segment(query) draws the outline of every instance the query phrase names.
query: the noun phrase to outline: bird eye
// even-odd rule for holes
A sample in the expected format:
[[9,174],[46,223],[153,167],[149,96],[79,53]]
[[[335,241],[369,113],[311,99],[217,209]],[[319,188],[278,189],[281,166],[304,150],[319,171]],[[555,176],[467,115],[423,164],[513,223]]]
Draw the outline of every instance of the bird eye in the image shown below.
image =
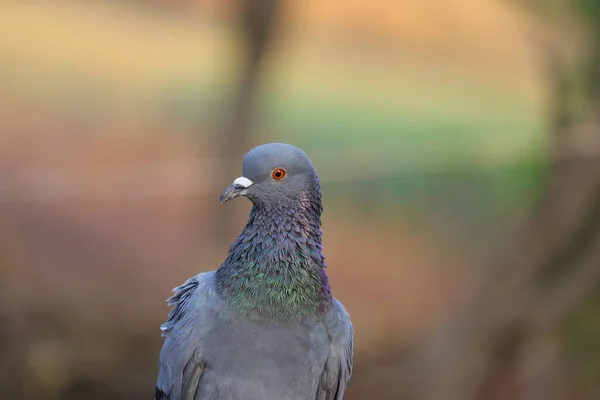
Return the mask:
[[285,169],[281,168],[275,168],[271,173],[272,178],[276,180],[281,180],[286,177],[286,173]]

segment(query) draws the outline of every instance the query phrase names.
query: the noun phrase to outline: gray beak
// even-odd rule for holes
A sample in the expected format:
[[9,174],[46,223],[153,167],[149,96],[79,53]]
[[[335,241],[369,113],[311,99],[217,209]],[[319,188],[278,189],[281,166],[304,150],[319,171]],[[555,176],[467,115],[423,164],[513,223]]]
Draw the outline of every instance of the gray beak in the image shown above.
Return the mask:
[[244,187],[236,184],[233,184],[224,190],[220,197],[220,202],[223,203],[227,201],[235,198],[243,194],[243,193],[245,189]]
[[237,197],[245,195],[247,193],[247,189],[254,183],[252,181],[244,177],[239,177],[227,188],[223,192],[220,197],[220,202],[223,203]]

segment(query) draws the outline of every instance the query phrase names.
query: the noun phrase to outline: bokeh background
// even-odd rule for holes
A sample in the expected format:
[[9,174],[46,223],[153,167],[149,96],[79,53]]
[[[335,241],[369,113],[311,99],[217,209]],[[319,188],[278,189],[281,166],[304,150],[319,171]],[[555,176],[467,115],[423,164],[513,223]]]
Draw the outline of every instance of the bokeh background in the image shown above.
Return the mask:
[[0,3],[0,392],[5,399],[152,399],[167,299],[172,288],[196,273],[216,268],[244,223],[251,204],[243,199],[220,206],[218,195],[240,173],[242,156],[253,146],[270,141],[290,142],[306,150],[320,172],[325,195],[324,244],[334,291],[352,315],[356,332],[355,370],[347,399],[600,399],[599,207],[600,169],[600,7],[595,0],[402,0],[277,0],[31,1]]

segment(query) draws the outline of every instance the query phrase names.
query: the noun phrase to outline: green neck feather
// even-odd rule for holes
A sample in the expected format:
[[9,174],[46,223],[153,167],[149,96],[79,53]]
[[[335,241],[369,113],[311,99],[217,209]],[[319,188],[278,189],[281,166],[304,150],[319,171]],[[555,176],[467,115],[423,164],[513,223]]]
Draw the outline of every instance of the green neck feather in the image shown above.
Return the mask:
[[257,316],[280,320],[296,320],[305,316],[316,316],[328,309],[332,299],[322,251],[320,220],[320,207],[308,210],[299,203],[298,207],[282,207],[274,208],[254,206],[250,214],[250,219],[239,237],[232,245],[226,259],[217,272],[217,289],[222,297],[239,312],[248,316]]

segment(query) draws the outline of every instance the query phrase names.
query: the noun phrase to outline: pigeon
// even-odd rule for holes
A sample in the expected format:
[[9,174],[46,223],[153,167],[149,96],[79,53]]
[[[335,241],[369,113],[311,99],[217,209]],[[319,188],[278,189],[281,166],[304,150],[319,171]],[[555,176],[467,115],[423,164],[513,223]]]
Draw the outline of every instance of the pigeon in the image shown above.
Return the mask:
[[294,146],[281,143],[269,143],[252,148],[243,159],[242,174],[220,195],[221,204],[242,195],[253,202],[248,221],[238,238],[232,244],[225,259],[217,270],[198,274],[173,290],[174,295],[167,300],[171,307],[167,322],[161,326],[164,341],[159,360],[159,369],[155,395],[155,400],[341,400],[348,386],[353,366],[353,328],[348,314],[342,304],[332,295],[323,254],[321,223],[322,205],[319,178],[312,163],[304,151]]

